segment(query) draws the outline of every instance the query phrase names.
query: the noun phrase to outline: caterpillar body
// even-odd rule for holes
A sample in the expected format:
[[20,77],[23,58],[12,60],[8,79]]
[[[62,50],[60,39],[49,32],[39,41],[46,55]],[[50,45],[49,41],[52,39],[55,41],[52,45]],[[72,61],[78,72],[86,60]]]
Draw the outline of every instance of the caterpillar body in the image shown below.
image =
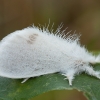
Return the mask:
[[79,42],[79,37],[74,35],[70,35],[65,38],[60,35],[53,34],[52,32],[47,31],[47,29],[43,29],[43,30],[38,27],[32,26],[34,27],[30,27],[20,30],[16,31],[3,38],[0,43],[0,76],[14,79],[18,79],[22,78],[25,79],[21,82],[23,83],[31,77],[34,77],[47,74],[54,73],[58,72],[63,75],[68,79],[69,83],[69,85],[72,85],[72,82],[74,78],[74,76],[80,73],[85,72],[89,75],[95,76],[96,77],[100,79],[100,73],[99,71],[95,71],[91,65],[89,64],[94,64],[100,62],[100,56],[97,56],[97,57],[88,52],[85,47],[82,47]]

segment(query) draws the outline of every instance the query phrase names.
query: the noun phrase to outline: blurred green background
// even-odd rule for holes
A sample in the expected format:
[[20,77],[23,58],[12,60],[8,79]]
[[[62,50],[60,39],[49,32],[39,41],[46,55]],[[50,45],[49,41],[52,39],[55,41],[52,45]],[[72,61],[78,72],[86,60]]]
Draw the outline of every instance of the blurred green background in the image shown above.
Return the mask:
[[[0,39],[1,39],[8,34],[16,30],[18,30],[24,28],[33,24],[37,26],[40,24],[43,25],[48,24],[50,18],[51,27],[54,21],[54,24],[55,22],[54,29],[55,31],[57,27],[62,21],[64,25],[64,28],[68,27],[69,28],[65,31],[67,32],[71,30],[72,30],[71,34],[72,33],[76,30],[76,33],[78,33],[82,34],[81,39],[81,44],[85,45],[86,47],[87,48],[92,51],[92,50],[99,51],[100,49],[99,42],[100,44],[100,27],[99,29],[100,23],[100,0],[0,0]],[[71,91],[67,91],[63,90],[64,91],[55,91],[49,92],[45,94],[40,95],[40,96],[33,99],[32,100],[73,100],[86,100],[82,93],[75,90]]]

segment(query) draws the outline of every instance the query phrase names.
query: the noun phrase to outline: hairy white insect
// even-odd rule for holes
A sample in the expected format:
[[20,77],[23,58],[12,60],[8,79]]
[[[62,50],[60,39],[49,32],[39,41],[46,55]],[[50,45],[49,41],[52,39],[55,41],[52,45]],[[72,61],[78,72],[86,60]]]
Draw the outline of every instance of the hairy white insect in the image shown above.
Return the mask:
[[24,78],[24,81],[21,82],[23,83],[31,77],[34,77],[47,74],[54,73],[58,72],[66,77],[69,81],[69,85],[72,85],[72,82],[74,78],[74,76],[80,73],[85,72],[90,75],[94,76],[100,79],[100,72],[98,71],[93,70],[93,67],[89,64],[94,64],[100,62],[100,56],[95,57],[95,56],[88,52],[84,47],[80,46],[78,36],[74,35],[70,35],[66,38],[60,35],[61,34],[57,35],[57,33],[62,33],[65,31],[60,31],[60,28],[58,28],[55,35],[51,32],[48,31],[48,29],[43,29],[33,26],[34,27],[29,27],[22,30],[19,30],[12,33],[7,36],[1,40],[0,45],[0,76],[9,78],[16,79]]

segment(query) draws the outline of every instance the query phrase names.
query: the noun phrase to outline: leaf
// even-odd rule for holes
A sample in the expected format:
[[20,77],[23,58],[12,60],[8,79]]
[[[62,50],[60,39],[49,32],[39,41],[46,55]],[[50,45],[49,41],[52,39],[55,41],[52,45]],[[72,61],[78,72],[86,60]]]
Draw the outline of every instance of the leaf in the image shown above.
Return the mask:
[[[56,74],[51,74],[38,77],[34,78],[30,78],[28,81],[23,84],[21,83],[22,79],[12,79],[4,78],[0,77],[0,100],[28,100],[43,93],[53,90],[61,90],[65,89],[67,90],[72,89],[76,89],[80,91],[83,91],[89,100],[100,100],[100,80],[92,76],[90,76],[84,73],[77,76],[75,78],[73,81],[73,85],[69,87],[68,80],[64,80],[65,77],[59,74],[60,73],[54,73]],[[96,64],[95,66],[95,70],[100,70],[100,64]]]

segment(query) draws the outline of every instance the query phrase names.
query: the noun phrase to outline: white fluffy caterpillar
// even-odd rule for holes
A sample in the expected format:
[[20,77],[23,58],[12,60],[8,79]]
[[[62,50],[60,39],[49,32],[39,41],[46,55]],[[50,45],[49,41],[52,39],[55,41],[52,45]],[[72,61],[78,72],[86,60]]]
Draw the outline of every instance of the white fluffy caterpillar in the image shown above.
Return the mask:
[[[69,85],[72,85],[72,81],[74,78],[74,76],[82,72],[86,72],[88,74],[96,77],[100,79],[100,72],[98,71],[94,71],[91,65],[90,67],[90,64],[92,64],[100,62],[100,56],[95,57],[90,53],[83,47],[80,46],[79,42],[78,37],[74,37],[74,35],[69,36],[65,39],[60,36],[62,35],[55,35],[46,30],[48,29],[43,30],[37,27],[33,26],[34,27],[29,27],[22,30],[19,30],[12,33],[7,36],[1,40],[0,45],[0,76],[10,78],[17,79],[24,78],[24,81],[22,81],[22,83],[26,81],[27,80],[31,77],[34,77],[47,74],[54,73],[58,72],[66,77],[69,81]],[[59,32],[59,27],[58,30],[57,32]]]

